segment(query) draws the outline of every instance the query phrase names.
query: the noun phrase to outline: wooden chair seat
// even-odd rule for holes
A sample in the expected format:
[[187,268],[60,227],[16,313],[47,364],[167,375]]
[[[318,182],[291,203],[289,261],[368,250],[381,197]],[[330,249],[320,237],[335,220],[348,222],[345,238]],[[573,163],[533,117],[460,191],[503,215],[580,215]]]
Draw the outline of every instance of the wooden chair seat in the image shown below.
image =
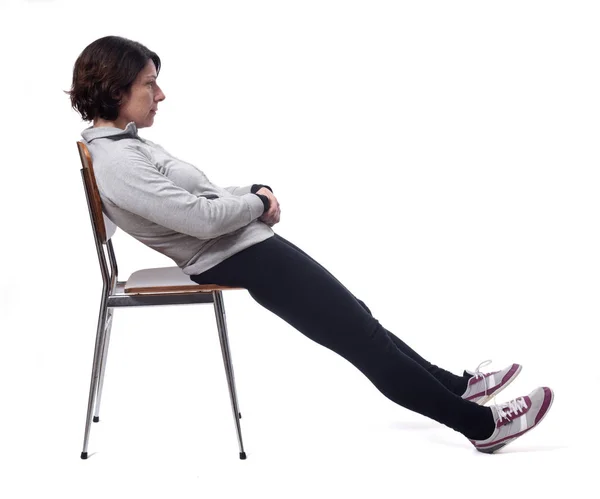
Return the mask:
[[192,281],[189,276],[176,266],[166,267],[145,269],[139,270],[133,273],[126,282],[124,289],[125,294],[189,293],[210,292],[216,290],[220,290],[243,289],[243,288],[230,287],[211,284],[209,285],[200,285]]

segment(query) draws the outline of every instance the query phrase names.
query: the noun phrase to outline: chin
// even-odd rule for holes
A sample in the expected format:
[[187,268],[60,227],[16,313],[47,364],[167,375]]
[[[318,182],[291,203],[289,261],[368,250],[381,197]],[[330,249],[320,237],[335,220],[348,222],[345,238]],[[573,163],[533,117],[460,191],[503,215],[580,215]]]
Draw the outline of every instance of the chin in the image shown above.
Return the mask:
[[149,119],[151,120],[145,120],[147,121],[137,124],[139,123],[136,123],[136,127],[139,129],[150,127],[153,125],[153,119]]

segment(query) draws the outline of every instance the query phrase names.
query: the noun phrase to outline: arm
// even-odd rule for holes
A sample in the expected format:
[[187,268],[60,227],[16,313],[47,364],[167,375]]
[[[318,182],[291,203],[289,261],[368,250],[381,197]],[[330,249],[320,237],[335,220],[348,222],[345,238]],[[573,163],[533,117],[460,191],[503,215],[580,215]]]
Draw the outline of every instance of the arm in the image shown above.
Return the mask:
[[[268,188],[272,193],[273,191],[271,187],[263,184],[254,184],[247,186],[230,186],[223,188],[234,195],[241,196],[245,194],[251,193],[256,194],[258,190],[264,187]],[[173,157],[164,147],[144,138],[144,142],[150,145],[155,148],[162,150],[168,157]]]
[[226,187],[224,188],[232,194],[240,196],[244,194],[251,193],[256,193],[260,188],[264,187],[268,188],[273,193],[272,188],[263,184],[252,184],[254,185],[241,187],[233,186]]
[[168,178],[159,172],[142,150],[134,148],[128,148],[127,156],[109,164],[106,168],[98,169],[96,174],[101,191],[109,201],[121,208],[169,229],[201,239],[211,239],[234,231],[245,226],[262,215],[265,209],[262,201],[257,195],[249,193],[236,197],[209,199],[192,194],[176,185]]

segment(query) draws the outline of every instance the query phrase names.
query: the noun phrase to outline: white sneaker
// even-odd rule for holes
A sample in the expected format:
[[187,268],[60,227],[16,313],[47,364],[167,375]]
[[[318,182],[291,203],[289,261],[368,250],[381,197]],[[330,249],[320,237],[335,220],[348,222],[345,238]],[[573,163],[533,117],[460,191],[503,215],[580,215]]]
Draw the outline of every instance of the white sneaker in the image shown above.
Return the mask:
[[527,396],[520,397],[504,404],[490,406],[496,423],[495,432],[486,440],[470,440],[478,451],[486,453],[492,453],[500,449],[532,429],[540,423],[548,412],[553,402],[554,396],[553,391],[547,387],[540,387],[533,391]]
[[513,364],[503,370],[489,373],[485,373],[480,372],[480,368],[492,362],[488,360],[481,363],[474,372],[466,370],[465,372],[473,375],[469,380],[466,391],[461,397],[466,400],[474,402],[480,405],[484,405],[512,382],[522,370],[522,366],[518,364]]

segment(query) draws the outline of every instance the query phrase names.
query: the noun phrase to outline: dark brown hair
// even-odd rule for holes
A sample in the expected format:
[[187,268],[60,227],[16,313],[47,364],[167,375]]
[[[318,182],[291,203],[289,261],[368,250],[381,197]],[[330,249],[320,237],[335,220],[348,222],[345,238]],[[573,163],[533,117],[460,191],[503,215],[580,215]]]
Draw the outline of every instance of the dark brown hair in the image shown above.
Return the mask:
[[85,121],[93,121],[96,117],[112,121],[117,119],[122,97],[127,94],[140,71],[145,67],[149,60],[153,60],[158,74],[161,64],[159,56],[140,43],[124,38],[116,36],[108,36],[96,40],[86,47],[77,59],[74,65],[71,90],[67,92],[70,96],[72,107],[79,112]]

